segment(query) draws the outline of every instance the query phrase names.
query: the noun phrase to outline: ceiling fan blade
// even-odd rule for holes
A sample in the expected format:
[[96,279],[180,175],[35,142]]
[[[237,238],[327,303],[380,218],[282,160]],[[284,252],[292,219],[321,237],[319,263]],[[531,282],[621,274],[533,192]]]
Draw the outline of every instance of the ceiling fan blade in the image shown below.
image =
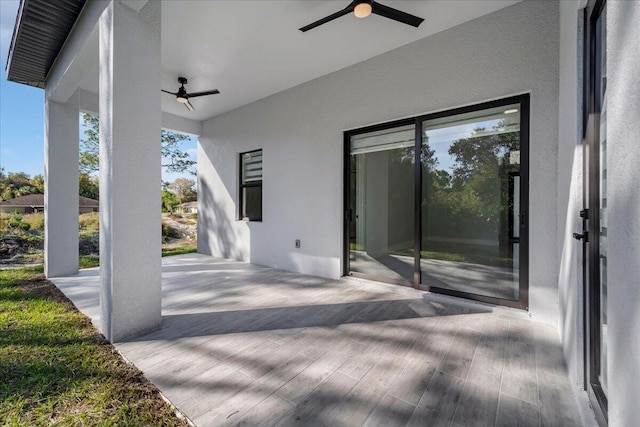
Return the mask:
[[218,91],[220,90],[215,89],[214,90],[206,91],[191,93],[188,94],[190,98],[195,97],[210,95],[217,94],[221,93]]
[[184,102],[185,107],[190,111],[195,111],[195,109],[193,105],[191,104],[189,100],[187,100],[185,104]]
[[412,26],[417,27],[424,21],[424,19],[399,10],[392,8],[376,2],[373,2],[372,13]]
[[177,92],[173,93],[175,92],[171,92],[161,89],[162,92],[174,95],[175,97],[177,94]]
[[333,14],[314,22],[299,29],[301,32],[305,32],[336,19],[352,12],[353,8],[350,4],[349,6]]

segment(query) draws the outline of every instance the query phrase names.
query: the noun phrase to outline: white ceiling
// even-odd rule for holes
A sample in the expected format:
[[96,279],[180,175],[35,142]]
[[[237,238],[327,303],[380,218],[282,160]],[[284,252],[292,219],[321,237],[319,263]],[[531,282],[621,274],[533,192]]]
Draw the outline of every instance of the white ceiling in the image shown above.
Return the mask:
[[[162,20],[162,55],[163,89],[174,91],[178,88],[177,76],[185,76],[190,80],[186,90],[194,92],[218,88],[221,94],[191,99],[196,111],[190,112],[171,95],[162,94],[162,111],[197,120],[207,119],[316,78],[365,60],[393,49],[516,3],[521,0],[380,0],[384,4],[426,19],[418,29],[375,15],[361,20],[350,14],[305,33],[297,29],[346,7],[351,0],[223,0],[199,1],[163,1]],[[97,93],[97,66],[80,87]]]

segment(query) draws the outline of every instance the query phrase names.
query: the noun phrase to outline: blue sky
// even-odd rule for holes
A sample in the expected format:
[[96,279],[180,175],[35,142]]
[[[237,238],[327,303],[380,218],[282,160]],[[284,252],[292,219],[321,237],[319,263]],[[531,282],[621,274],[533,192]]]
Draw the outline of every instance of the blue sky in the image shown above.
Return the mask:
[[[0,167],[4,168],[5,172],[25,172],[32,176],[44,173],[44,90],[7,81],[5,68],[19,2],[18,0],[0,0],[0,62],[2,66],[0,82]],[[182,147],[195,161],[197,140],[191,137]],[[193,175],[183,174],[168,174],[163,171],[163,180],[172,181],[177,177],[184,176],[193,179]]]
[[2,66],[0,84],[0,165],[8,172],[23,171],[31,175],[43,173],[43,165],[44,91],[39,89],[13,83],[6,80],[5,67],[19,1],[15,0],[0,0],[0,56]]

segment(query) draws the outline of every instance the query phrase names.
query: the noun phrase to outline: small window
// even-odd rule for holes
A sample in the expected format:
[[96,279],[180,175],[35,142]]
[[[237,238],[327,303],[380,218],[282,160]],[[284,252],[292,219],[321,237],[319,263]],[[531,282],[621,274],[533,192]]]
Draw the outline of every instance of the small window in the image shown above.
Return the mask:
[[262,149],[250,152],[240,154],[240,218],[244,220],[255,221],[262,221]]

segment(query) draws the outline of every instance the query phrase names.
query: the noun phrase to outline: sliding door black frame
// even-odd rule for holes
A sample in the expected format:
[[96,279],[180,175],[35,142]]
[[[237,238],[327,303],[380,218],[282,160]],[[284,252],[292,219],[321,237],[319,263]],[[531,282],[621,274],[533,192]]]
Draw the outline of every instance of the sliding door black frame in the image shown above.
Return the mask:
[[[418,289],[494,304],[528,310],[529,243],[528,222],[529,214],[529,141],[530,95],[524,94],[501,99],[385,123],[373,125],[344,132],[343,145],[344,172],[343,203],[344,211],[343,234],[343,274],[388,283],[411,287]],[[420,155],[423,131],[422,126],[425,121],[509,105],[520,103],[520,196],[519,297],[517,301],[480,295],[430,286],[422,283],[420,261],[421,255],[422,227],[422,171]],[[414,227],[414,282],[382,278],[350,271],[350,223],[353,213],[350,207],[350,180],[351,176],[350,141],[353,136],[412,124],[415,125],[415,159],[414,188],[415,192]]]
[[[350,209],[350,198],[351,194],[350,185],[351,172],[350,153],[350,143],[352,136],[399,127],[416,124],[416,118],[408,118],[369,126],[367,127],[344,132],[343,140],[344,176],[344,186],[343,190],[344,200],[343,204],[344,208],[344,242],[343,246],[344,250],[343,275],[345,275],[387,283],[409,287],[416,287],[409,281],[386,278],[376,277],[356,272],[350,271],[350,247],[349,224],[354,213]],[[414,165],[416,169],[420,168]]]

